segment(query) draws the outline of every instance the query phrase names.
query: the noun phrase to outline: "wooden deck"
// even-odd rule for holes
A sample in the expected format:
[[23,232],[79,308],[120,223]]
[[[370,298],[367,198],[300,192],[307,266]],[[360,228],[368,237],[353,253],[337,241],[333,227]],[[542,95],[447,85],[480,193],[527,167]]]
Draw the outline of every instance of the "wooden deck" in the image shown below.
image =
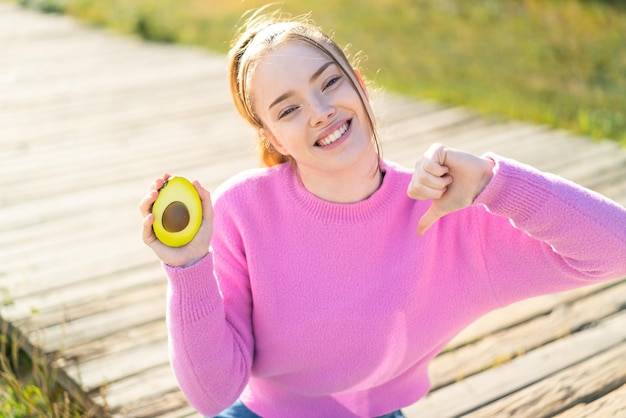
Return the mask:
[[[165,324],[165,277],[156,258],[141,242],[138,203],[152,179],[165,171],[200,179],[211,189],[240,170],[257,165],[251,131],[234,113],[227,91],[225,57],[197,49],[150,44],[84,26],[68,18],[37,14],[0,1],[0,267],[1,321],[4,332],[14,332],[31,355],[46,355],[59,370],[58,379],[66,387],[115,417],[198,417],[180,393],[168,364]],[[405,410],[408,417],[447,417],[467,415],[474,417],[609,417],[626,416],[626,279],[522,302],[483,317],[457,338],[432,366],[433,391],[423,400]],[[383,124],[384,155],[409,167],[434,140],[477,153],[490,150],[559,174],[605,194],[626,206],[626,151],[611,142],[597,142],[526,123],[505,123],[481,118],[466,110],[384,95],[377,104]]]

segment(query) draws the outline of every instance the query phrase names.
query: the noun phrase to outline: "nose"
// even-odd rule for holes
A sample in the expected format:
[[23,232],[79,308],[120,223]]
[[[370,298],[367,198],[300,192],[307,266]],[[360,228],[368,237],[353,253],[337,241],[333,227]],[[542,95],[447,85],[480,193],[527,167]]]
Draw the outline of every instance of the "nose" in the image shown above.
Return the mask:
[[330,119],[334,116],[336,111],[334,107],[323,95],[316,95],[310,99],[309,103],[310,115],[310,123],[312,127],[323,125]]

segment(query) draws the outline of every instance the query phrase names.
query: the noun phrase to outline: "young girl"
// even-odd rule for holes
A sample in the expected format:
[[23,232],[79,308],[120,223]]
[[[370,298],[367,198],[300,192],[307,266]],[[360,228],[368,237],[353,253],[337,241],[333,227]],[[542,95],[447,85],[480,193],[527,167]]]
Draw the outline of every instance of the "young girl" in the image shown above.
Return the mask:
[[401,417],[400,409],[419,400],[429,391],[428,364],[466,326],[485,313],[524,298],[574,288],[626,274],[626,210],[615,203],[568,181],[496,155],[477,156],[434,144],[411,171],[381,158],[374,116],[363,81],[336,43],[315,27],[301,21],[280,21],[271,16],[255,15],[229,54],[232,95],[238,111],[259,133],[264,168],[242,173],[224,184],[212,197],[198,182],[193,182],[201,197],[204,213],[202,227],[190,245],[173,249],[160,243],[153,234],[151,207],[168,176],[157,179],[140,205],[143,218],[143,239],[163,262],[168,278],[168,325],[173,369],[188,400],[200,413],[225,417]]

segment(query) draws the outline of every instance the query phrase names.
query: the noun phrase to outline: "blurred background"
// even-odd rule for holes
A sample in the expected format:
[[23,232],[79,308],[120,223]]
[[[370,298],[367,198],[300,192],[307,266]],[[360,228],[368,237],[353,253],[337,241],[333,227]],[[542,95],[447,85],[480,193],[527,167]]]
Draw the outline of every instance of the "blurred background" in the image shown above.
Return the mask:
[[[405,94],[451,104],[468,106],[483,113],[549,125],[596,138],[610,138],[626,144],[626,1],[622,0],[337,0],[287,0],[274,3],[288,14],[307,14],[354,54],[362,53],[360,64],[362,71],[374,85]],[[18,0],[19,4],[52,13],[63,13],[125,33],[133,33],[148,39],[162,42],[200,45],[214,51],[226,52],[243,12],[267,4],[261,0]]]

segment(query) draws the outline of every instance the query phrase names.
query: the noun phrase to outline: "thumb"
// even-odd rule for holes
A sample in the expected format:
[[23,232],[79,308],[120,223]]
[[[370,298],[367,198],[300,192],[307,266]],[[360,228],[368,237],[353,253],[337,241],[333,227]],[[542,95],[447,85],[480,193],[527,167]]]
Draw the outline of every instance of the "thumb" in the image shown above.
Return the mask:
[[446,214],[440,212],[437,208],[437,203],[433,202],[429,208],[422,216],[418,222],[417,229],[417,235],[423,236],[428,229],[442,217]]

